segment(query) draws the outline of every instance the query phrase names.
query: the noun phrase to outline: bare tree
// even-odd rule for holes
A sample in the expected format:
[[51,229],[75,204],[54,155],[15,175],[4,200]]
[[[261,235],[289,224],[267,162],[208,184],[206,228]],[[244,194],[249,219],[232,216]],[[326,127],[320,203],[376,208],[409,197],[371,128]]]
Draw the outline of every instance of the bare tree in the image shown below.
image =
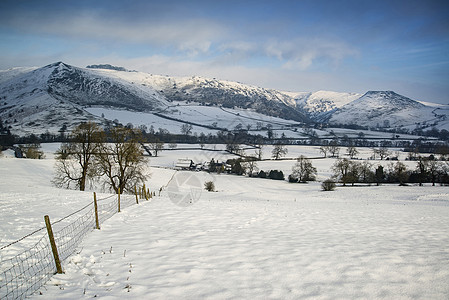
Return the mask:
[[241,155],[243,153],[243,149],[241,148],[240,144],[233,140],[228,140],[228,142],[226,144],[226,151],[227,151],[234,154]]
[[181,127],[181,133],[187,136],[187,135],[191,134],[193,127],[191,124],[183,124]]
[[388,148],[383,146],[378,149],[373,149],[374,155],[377,156],[375,155],[379,156],[381,160],[382,160],[390,155],[391,153],[388,149]]
[[409,178],[409,173],[405,164],[399,161],[395,163],[392,162],[387,165],[387,181],[392,182],[398,182],[401,184],[399,185],[404,185],[406,180]]
[[416,169],[418,173],[419,183],[420,186],[422,186],[428,171],[428,161],[422,157],[420,155],[417,162],[417,164]]
[[98,153],[100,146],[104,141],[104,131],[94,123],[89,122],[87,123],[82,123],[75,128],[70,135],[71,142],[62,144],[57,152],[55,168],[55,175],[52,181],[56,186],[69,188],[73,184],[82,191],[84,191],[86,187],[86,183],[88,179],[92,179],[97,174],[97,170],[94,165],[95,155]]
[[328,151],[329,153],[329,147],[327,146],[321,146],[319,149],[322,154],[323,154],[326,159],[327,156]]
[[337,143],[336,141],[333,141],[329,144],[328,149],[330,150],[328,150],[331,155],[331,157],[337,157],[339,156],[340,148]]
[[147,161],[143,155],[143,151],[140,145],[142,138],[139,132],[133,130],[128,128],[116,127],[111,130],[109,137],[113,143],[102,144],[98,157],[99,165],[104,178],[104,185],[109,187],[117,193],[121,193],[125,190],[132,190],[136,185],[145,181],[148,176],[145,172],[145,168]]
[[258,160],[262,160],[263,154],[263,145],[259,145],[259,146],[255,151],[256,156]]
[[424,181],[428,180],[432,182],[432,186],[434,186],[439,177],[444,175],[448,173],[447,166],[449,166],[449,162],[444,163],[444,162],[434,160],[426,158],[420,156],[418,160],[416,170],[418,174],[419,182],[421,186]]
[[271,124],[267,124],[267,136],[269,140],[270,138],[270,140],[276,137],[276,135],[273,131],[273,126]]
[[313,166],[310,160],[305,157],[306,156],[301,155],[301,156],[297,158],[297,162],[295,164],[292,168],[292,172],[291,177],[298,180],[300,182],[310,181],[314,181],[316,177],[315,177],[317,173],[317,169]]
[[273,149],[272,152],[272,157],[276,160],[277,160],[284,156],[288,153],[288,150],[286,146],[281,144],[276,144]]
[[356,148],[357,147],[351,146],[350,145],[347,149],[347,154],[351,157],[349,158],[354,159],[355,155],[356,157],[359,152]]
[[257,163],[257,159],[252,157],[246,161],[242,163],[245,170],[249,177],[253,177],[252,176],[253,173],[258,171]]
[[351,182],[354,182],[352,176],[355,174],[351,173],[355,170],[352,167],[352,162],[345,158],[343,159],[338,159],[334,164],[332,167],[332,171],[334,172],[333,178],[334,177],[338,179],[342,182],[343,182],[344,187],[347,183]]
[[158,156],[158,152],[160,152],[162,151],[164,147],[164,143],[161,141],[156,137],[150,142],[149,143],[149,148],[154,151],[154,156],[156,157]]
[[361,181],[365,183],[369,183],[373,181],[374,179],[373,165],[370,163],[366,161],[363,161],[359,166],[359,176]]
[[443,163],[435,160],[429,160],[428,165],[428,173],[430,177],[431,183],[432,181],[432,186],[435,186],[435,183],[439,176],[444,173],[444,167]]

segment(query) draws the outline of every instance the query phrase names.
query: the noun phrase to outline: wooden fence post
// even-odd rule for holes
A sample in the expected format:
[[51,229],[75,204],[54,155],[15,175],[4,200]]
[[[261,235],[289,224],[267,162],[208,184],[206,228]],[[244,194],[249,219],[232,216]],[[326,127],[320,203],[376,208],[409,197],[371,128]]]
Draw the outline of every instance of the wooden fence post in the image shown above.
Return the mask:
[[118,188],[118,212],[122,211],[120,209],[120,188]]
[[99,223],[98,212],[97,201],[96,196],[96,192],[94,192],[94,207],[95,215],[96,229],[100,229]]
[[135,190],[136,204],[139,204],[137,191],[137,187],[135,185],[134,192]]
[[57,272],[55,273],[61,274],[63,273],[62,269],[61,264],[57,250],[56,244],[55,242],[53,233],[49,217],[48,215],[45,215],[44,218],[48,234],[53,255],[55,262]]

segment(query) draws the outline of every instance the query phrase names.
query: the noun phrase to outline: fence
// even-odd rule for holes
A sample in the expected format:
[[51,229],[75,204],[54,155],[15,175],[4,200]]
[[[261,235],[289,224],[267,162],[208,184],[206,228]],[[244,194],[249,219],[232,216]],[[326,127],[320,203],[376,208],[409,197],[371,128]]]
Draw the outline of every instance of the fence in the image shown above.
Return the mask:
[[[22,299],[38,290],[41,287],[57,272],[61,273],[60,262],[65,260],[71,255],[82,240],[89,232],[95,228],[100,229],[100,225],[122,209],[130,206],[139,202],[139,198],[149,200],[153,195],[144,187],[139,189],[139,193],[135,189],[135,195],[114,195],[101,199],[97,200],[95,192],[93,202],[51,224],[47,216],[44,217],[48,220],[48,227],[43,227],[25,236],[20,239],[0,248],[0,251],[5,249],[19,242],[27,239],[39,233],[44,235],[34,245],[9,259],[1,261],[0,278],[0,299]],[[56,252],[56,257],[52,247],[53,241]],[[47,228],[48,236],[44,234]],[[56,229],[54,232],[52,228]]]

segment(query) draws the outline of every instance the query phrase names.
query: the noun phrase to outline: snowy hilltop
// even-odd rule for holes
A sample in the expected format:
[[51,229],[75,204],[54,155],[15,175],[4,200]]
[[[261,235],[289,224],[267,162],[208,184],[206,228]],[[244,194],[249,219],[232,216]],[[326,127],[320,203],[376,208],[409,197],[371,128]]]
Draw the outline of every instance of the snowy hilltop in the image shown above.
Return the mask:
[[398,94],[392,91],[369,91],[363,96],[336,109],[328,118],[328,123],[349,124],[355,124],[363,126],[388,128],[395,127],[404,127],[412,129],[419,125],[426,126],[436,126],[439,124],[447,124],[447,109],[439,108],[428,106]]

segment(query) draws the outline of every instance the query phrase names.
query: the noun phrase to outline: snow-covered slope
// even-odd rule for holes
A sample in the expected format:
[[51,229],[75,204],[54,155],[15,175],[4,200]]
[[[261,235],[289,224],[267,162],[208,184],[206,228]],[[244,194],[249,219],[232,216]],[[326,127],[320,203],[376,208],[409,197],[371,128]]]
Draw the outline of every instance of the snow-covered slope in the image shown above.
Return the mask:
[[11,79],[24,73],[30,72],[38,68],[36,67],[16,67],[18,68],[13,68],[6,70],[0,70],[0,84]]
[[130,82],[138,86],[145,87],[149,87],[155,90],[171,102],[195,102],[207,105],[215,105],[222,106],[226,108],[235,108],[250,109],[265,115],[304,122],[308,122],[309,118],[299,111],[295,109],[296,103],[289,95],[281,92],[224,80],[210,79],[197,76],[187,77],[173,77],[149,74],[140,72],[119,72],[108,69],[98,69],[98,74]]
[[0,117],[7,126],[11,126],[11,131],[16,134],[42,133],[48,131],[54,133],[65,127],[69,129],[77,124],[90,120],[94,120],[100,123],[105,123],[104,119],[96,117],[87,112],[83,108],[88,106],[95,105],[109,106],[131,110],[147,111],[155,109],[160,109],[167,106],[168,102],[151,88],[136,86],[131,82],[117,78],[111,79],[100,74],[95,70],[74,67],[60,62],[36,69],[24,70],[13,69],[2,73],[0,85]]
[[[154,192],[170,182],[178,183],[177,192],[191,195],[194,186],[190,183],[213,181],[218,192],[202,191],[189,207],[175,205],[175,193],[166,188],[150,201],[140,201],[103,221],[100,208],[100,230],[92,229],[82,241],[73,242],[76,246],[75,253],[61,263],[64,273],[55,275],[30,298],[39,300],[46,299],[242,299],[447,299],[449,294],[449,200],[449,190],[443,186],[400,186],[396,185],[339,187],[334,192],[321,192],[320,183],[294,184],[284,181],[202,172],[176,171],[170,168],[180,159],[188,157],[195,161],[226,160],[230,155],[224,152],[201,150],[180,150],[188,145],[180,145],[177,150],[165,151],[157,157],[152,157],[145,169],[153,175],[144,184]],[[85,214],[86,209],[59,223],[54,222],[87,205],[92,213],[93,190],[97,192],[100,205],[111,212],[116,206],[115,198],[102,192],[99,183],[86,192],[58,189],[51,185],[54,167],[54,153],[59,144],[42,144],[46,157],[42,160],[18,159],[4,156],[0,158],[0,201],[2,208],[0,218],[0,246],[4,246],[44,226],[43,215],[50,215],[55,233]],[[47,235],[44,230],[1,250],[0,269],[8,264],[7,259],[35,245],[38,239]],[[334,158],[313,159],[313,165],[318,169],[318,181],[330,177]],[[278,169],[289,175],[295,161],[268,161],[259,162],[258,167],[263,170]],[[288,146],[289,155],[321,156],[318,146]],[[8,277],[0,277],[0,299],[5,291]],[[368,149],[358,148],[363,159],[368,158]],[[410,170],[417,163],[400,159]],[[374,163],[387,167],[389,161],[379,160]],[[69,236],[56,242],[73,243]],[[270,155],[272,147],[266,146],[264,155]],[[38,258],[51,262],[50,251],[47,256]],[[132,195],[122,195],[122,205],[128,198]],[[69,226],[65,233],[76,226]]]
[[328,119],[329,123],[336,124],[354,124],[371,127],[385,127],[383,128],[408,126],[414,127],[425,123],[430,126],[446,119],[446,114],[442,113],[438,114],[435,109],[391,91],[370,91],[358,99],[347,104],[341,107],[331,114]]
[[63,99],[58,99],[51,95],[49,83],[54,68],[48,67],[38,69],[22,70],[10,70],[2,74],[2,82],[0,82],[0,117],[5,125],[10,127],[12,133],[21,135],[28,134],[37,134],[47,132],[57,133],[61,128],[65,127],[69,128],[83,121],[97,119],[75,105]]
[[356,93],[346,93],[327,91],[319,91],[312,93],[300,93],[292,95],[294,97],[297,107],[308,114],[313,120],[320,121],[326,113],[328,113],[349,103],[361,97],[363,95]]
[[[105,77],[102,73],[95,70],[80,68],[69,66],[63,63],[58,63],[50,66],[53,70],[48,82],[50,88],[49,93],[56,98],[67,100],[83,106],[92,105],[100,105],[118,107],[131,110],[144,111],[159,109],[167,105],[165,98],[161,96],[150,87],[137,85],[132,82],[118,78]],[[129,73],[127,72],[113,71],[120,73]]]

